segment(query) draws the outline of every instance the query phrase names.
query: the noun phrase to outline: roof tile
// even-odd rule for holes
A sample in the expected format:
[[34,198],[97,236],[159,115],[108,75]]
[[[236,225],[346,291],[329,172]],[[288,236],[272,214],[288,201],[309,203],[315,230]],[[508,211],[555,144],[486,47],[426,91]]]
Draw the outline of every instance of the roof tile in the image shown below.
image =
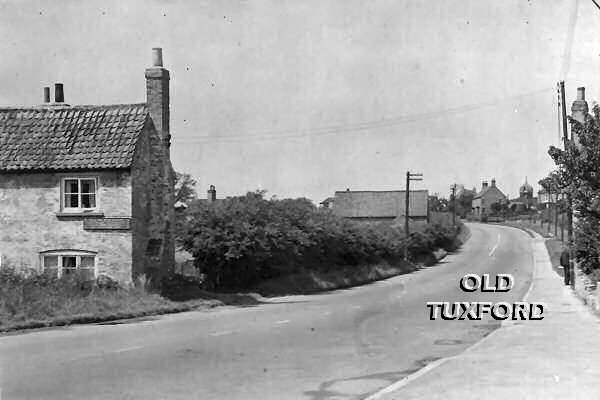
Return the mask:
[[126,105],[83,106],[12,108],[0,108],[0,171],[49,170],[111,168],[127,168],[131,166],[135,146],[148,115],[148,110],[145,104],[130,104]]

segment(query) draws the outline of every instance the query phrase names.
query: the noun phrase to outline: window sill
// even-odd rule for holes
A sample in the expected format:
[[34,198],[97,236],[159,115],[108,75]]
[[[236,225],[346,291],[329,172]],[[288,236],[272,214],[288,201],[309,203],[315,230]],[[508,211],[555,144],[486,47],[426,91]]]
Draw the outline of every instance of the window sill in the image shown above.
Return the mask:
[[58,218],[73,217],[96,218],[100,218],[104,217],[104,213],[100,211],[60,211],[55,213]]

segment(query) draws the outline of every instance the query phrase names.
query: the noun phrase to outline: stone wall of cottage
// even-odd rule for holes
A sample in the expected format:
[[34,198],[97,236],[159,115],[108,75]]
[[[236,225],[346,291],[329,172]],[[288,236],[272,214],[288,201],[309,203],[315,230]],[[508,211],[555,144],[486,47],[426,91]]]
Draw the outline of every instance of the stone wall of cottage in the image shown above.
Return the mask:
[[107,275],[122,282],[130,282],[132,278],[132,230],[86,230],[83,226],[85,217],[75,216],[63,217],[56,214],[60,212],[61,178],[77,176],[94,176],[98,178],[98,198],[100,209],[106,218],[131,218],[132,191],[131,174],[127,171],[101,171],[89,173],[38,173],[0,174],[0,261],[3,266],[10,266],[20,269],[28,269],[41,270],[41,252],[53,250],[83,250],[97,253],[96,275]]
[[137,144],[136,151],[132,167],[132,214],[133,250],[133,277],[143,273],[157,283],[174,268],[174,241],[173,230],[174,208],[172,198],[172,179],[169,158],[162,141],[153,125],[153,121],[149,118]]

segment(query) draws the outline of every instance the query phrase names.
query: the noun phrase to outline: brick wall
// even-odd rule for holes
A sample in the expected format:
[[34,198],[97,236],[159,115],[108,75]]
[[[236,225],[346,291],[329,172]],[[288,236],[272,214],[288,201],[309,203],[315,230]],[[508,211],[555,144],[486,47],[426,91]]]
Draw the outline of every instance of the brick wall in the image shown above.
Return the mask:
[[153,121],[149,119],[138,142],[132,168],[132,214],[133,250],[133,277],[143,273],[156,283],[174,267],[174,241],[173,232],[174,210],[172,198],[172,183],[169,175],[170,163],[164,144],[153,125]]
[[31,268],[40,270],[40,252],[52,250],[80,250],[97,252],[97,275],[104,274],[123,282],[130,282],[132,274],[132,233],[128,230],[84,230],[83,225],[83,218],[78,216],[68,217],[56,216],[60,209],[60,178],[71,176],[98,176],[99,186],[98,198],[100,209],[106,217],[130,218],[132,201],[131,192],[131,178],[128,171],[103,171],[95,173],[76,174],[72,173],[42,173],[0,174],[0,255],[3,266],[8,265],[18,268]]

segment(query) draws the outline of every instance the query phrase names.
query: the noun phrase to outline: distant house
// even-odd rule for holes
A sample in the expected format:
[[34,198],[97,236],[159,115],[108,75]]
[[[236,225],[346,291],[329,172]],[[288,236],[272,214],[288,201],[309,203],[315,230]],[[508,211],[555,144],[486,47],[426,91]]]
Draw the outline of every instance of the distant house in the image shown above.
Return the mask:
[[334,199],[335,198],[331,197],[326,198],[326,199],[319,203],[323,208],[331,208]]
[[506,203],[507,197],[497,188],[495,179],[491,179],[491,186],[489,186],[487,181],[482,182],[482,190],[473,197],[472,206],[472,213],[475,215],[491,214],[492,210],[492,204],[499,204]]
[[[393,222],[396,218],[405,216],[406,204],[406,191],[352,191],[348,190],[335,192],[332,204],[332,211],[336,214],[343,217],[362,222]],[[428,190],[418,190],[409,192],[409,219],[416,221],[428,221]]]
[[538,204],[540,204],[546,206],[550,204],[555,204],[557,200],[557,196],[559,200],[561,196],[556,194],[558,193],[551,193],[549,192],[545,189],[541,189],[538,193]]
[[121,282],[130,282],[138,275],[144,274],[156,281],[174,266],[174,173],[170,162],[169,72],[162,67],[162,50],[154,49],[154,67],[145,70],[147,102],[139,104],[76,106],[65,104],[62,84],[55,84],[55,103],[50,103],[50,89],[44,88],[45,102],[40,106],[0,108],[0,255],[2,264],[21,269],[29,269],[61,276],[76,274],[90,280],[103,274]]

